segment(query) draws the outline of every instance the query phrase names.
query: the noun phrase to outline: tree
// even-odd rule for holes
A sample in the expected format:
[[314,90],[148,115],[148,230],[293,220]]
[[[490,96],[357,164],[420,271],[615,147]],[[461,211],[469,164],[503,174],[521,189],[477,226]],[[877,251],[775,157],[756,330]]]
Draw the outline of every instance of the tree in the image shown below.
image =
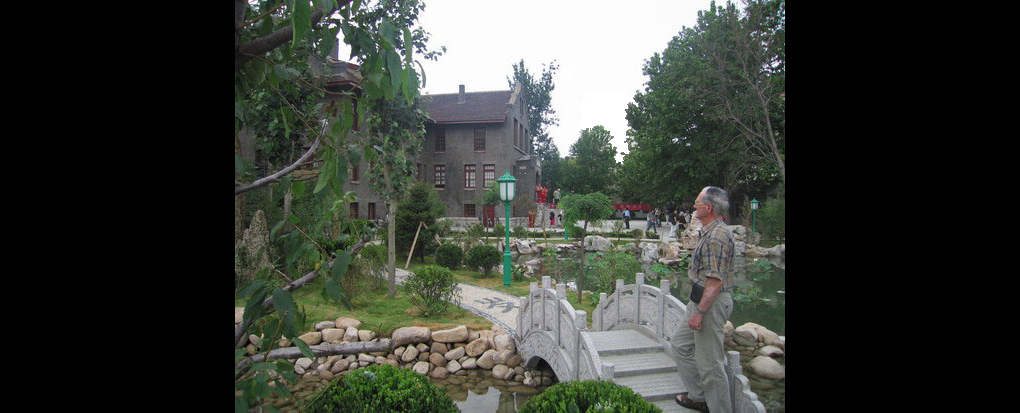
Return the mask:
[[[417,255],[424,263],[424,256],[436,248],[434,237],[436,231],[436,220],[445,214],[445,205],[440,200],[438,194],[432,186],[418,180],[409,190],[407,196],[401,199],[397,207],[395,219],[397,229],[396,242],[396,248],[400,251],[406,251],[410,254]],[[426,227],[422,227],[415,244],[414,239],[419,227],[419,223],[424,223]],[[410,251],[413,243],[415,245],[414,252]]]
[[[642,69],[649,79],[643,92],[639,92],[627,109],[629,150],[620,168],[620,195],[626,199],[638,198],[651,203],[690,203],[705,185],[721,186],[732,193],[736,186],[769,180],[775,171],[785,174],[766,156],[765,145],[749,140],[750,132],[741,129],[740,123],[759,125],[764,130],[771,123],[780,160],[784,159],[783,110],[777,99],[766,97],[769,122],[764,122],[762,116],[752,116],[756,111],[750,96],[781,91],[784,77],[784,28],[762,30],[776,21],[763,18],[756,31],[769,33],[767,42],[777,57],[767,64],[768,86],[745,87],[740,84],[754,78],[750,69],[743,76],[738,68],[752,67],[749,59],[735,59],[755,40],[748,40],[748,26],[731,3],[723,9],[713,3],[709,10],[700,12],[697,27],[683,28],[662,53],[654,53]],[[748,10],[773,10],[764,6],[780,4],[775,2],[754,1]]]
[[577,193],[608,192],[614,181],[617,168],[615,157],[617,149],[611,144],[612,136],[603,126],[598,125],[582,131],[579,138],[570,148],[570,159],[567,163],[567,179],[563,186],[572,192]]
[[[615,211],[612,200],[607,196],[599,191],[585,195],[573,194],[565,196],[561,201],[563,212],[564,228],[570,228],[579,220],[584,220],[585,222],[583,229],[585,234],[589,222],[601,220],[612,215]],[[577,285],[578,293],[578,302],[581,302],[582,295],[581,295],[583,279],[587,274],[582,274],[578,279]],[[584,268],[587,269],[587,256],[585,256]]]
[[[535,153],[539,156],[543,163],[552,158],[554,150],[558,158],[558,151],[556,147],[548,133],[547,127],[558,125],[558,121],[551,103],[551,93],[555,87],[552,79],[558,67],[555,61],[542,65],[543,67],[540,79],[536,80],[525,67],[524,60],[522,59],[518,64],[513,64],[513,78],[507,77],[509,85],[512,89],[517,83],[521,84],[524,93],[529,125],[535,147]],[[550,182],[543,179],[543,183]]]
[[[243,213],[244,193],[277,184],[289,190],[305,186],[290,174],[313,159],[321,163],[312,193],[320,196],[329,192],[342,199],[347,165],[367,154],[398,164],[402,154],[383,143],[377,150],[371,139],[347,139],[355,119],[365,121],[365,114],[384,110],[383,101],[404,100],[409,106],[418,97],[421,75],[415,68],[414,54],[435,58],[439,53],[424,50],[428,34],[421,28],[412,29],[423,4],[416,0],[380,0],[371,4],[348,0],[235,1],[235,239]],[[315,270],[283,285],[269,278],[271,268],[263,268],[256,280],[242,290],[239,297],[248,298],[242,323],[235,331],[235,348],[240,347],[248,333],[267,335],[257,348],[267,360],[280,336],[290,338],[305,357],[317,357],[309,347],[296,338],[303,316],[294,304],[291,292],[327,274],[323,297],[348,306],[339,282],[354,255],[366,244],[372,235],[344,244],[344,250],[331,251],[318,244],[311,235],[301,230],[279,235],[285,221],[299,221],[295,216],[287,216],[271,231],[271,240],[284,242],[288,261],[315,265]],[[274,371],[290,382],[297,378],[285,365],[252,362],[242,358],[246,350],[238,348],[235,352],[235,388],[242,390],[242,396],[235,398],[235,410],[244,411],[260,397],[270,394],[268,371]],[[326,59],[341,30],[354,58],[361,61],[362,93],[328,91],[322,88],[322,77],[330,71]],[[262,138],[263,147],[273,156],[272,143],[280,148],[281,156],[296,149],[308,147],[295,161],[291,155],[283,168],[260,178],[240,155],[240,131],[247,130]],[[340,97],[342,109],[331,112],[324,109],[325,96]],[[411,139],[413,134],[389,136],[390,140]]]

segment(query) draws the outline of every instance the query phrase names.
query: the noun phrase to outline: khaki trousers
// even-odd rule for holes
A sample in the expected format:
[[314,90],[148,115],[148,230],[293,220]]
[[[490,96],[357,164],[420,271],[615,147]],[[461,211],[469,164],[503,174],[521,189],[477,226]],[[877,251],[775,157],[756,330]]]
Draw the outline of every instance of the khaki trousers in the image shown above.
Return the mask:
[[731,313],[733,306],[730,292],[723,292],[718,294],[708,312],[703,315],[702,327],[700,331],[691,330],[687,321],[694,313],[698,304],[692,301],[687,305],[687,312],[676,332],[671,339],[673,350],[678,356],[680,375],[683,382],[688,391],[688,397],[695,401],[706,401],[709,409],[712,413],[727,413],[733,411],[730,395],[730,387],[725,371],[726,358],[723,343],[724,337],[723,326]]

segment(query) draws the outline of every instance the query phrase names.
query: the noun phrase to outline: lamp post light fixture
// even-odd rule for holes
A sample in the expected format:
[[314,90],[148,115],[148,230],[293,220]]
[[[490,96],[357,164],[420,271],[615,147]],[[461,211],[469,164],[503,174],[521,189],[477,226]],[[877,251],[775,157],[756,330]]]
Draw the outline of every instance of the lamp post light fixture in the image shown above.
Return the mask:
[[504,286],[511,286],[511,256],[509,240],[511,204],[514,200],[516,179],[507,172],[497,180],[499,187],[499,195],[501,200],[505,206],[506,223],[505,227],[506,235],[506,242],[504,252],[503,268],[504,272],[503,282]]
[[760,202],[755,199],[754,198],[751,202],[752,212],[752,228],[756,233],[756,223],[755,218],[756,212],[759,208],[759,203]]

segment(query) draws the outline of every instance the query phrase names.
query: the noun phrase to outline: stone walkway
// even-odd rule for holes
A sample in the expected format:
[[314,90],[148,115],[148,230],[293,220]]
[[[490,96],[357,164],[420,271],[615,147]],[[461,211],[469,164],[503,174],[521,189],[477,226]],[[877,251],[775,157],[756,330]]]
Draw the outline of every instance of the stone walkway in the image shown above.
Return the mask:
[[[472,312],[494,323],[516,337],[517,316],[519,309],[519,298],[503,292],[462,283],[458,283],[457,288],[461,297],[459,306]],[[404,280],[410,275],[410,271],[396,268],[396,284],[403,284]]]

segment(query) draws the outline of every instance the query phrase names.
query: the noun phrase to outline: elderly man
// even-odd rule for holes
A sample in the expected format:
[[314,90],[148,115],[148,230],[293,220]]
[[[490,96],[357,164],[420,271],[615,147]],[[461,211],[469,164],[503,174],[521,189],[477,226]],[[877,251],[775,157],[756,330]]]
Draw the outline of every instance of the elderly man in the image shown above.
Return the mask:
[[730,292],[733,287],[732,273],[734,254],[734,240],[722,218],[729,206],[728,196],[725,190],[710,186],[702,190],[694,205],[696,211],[694,218],[700,220],[703,226],[699,231],[700,239],[693,253],[688,275],[692,288],[691,297],[684,320],[671,339],[673,349],[679,357],[680,376],[689,392],[677,396],[677,403],[682,406],[704,412],[732,412],[729,383],[724,369],[725,355],[723,344],[723,326],[731,313],[733,304]]

